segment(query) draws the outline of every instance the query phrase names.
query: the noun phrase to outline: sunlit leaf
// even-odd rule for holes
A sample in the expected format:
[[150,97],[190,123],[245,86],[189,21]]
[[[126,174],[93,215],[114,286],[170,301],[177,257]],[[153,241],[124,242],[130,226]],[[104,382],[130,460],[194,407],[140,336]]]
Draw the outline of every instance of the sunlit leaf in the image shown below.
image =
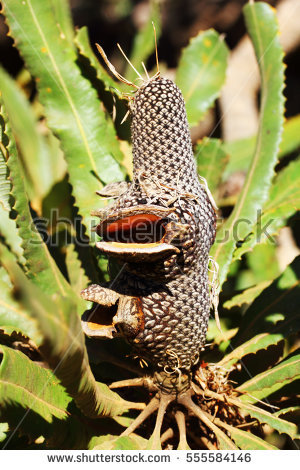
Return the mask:
[[240,323],[239,331],[233,342],[234,345],[240,344],[251,338],[255,335],[265,332],[280,334],[285,337],[299,330],[300,326],[300,320],[298,308],[299,300],[300,283],[299,279],[300,265],[300,257],[297,257],[286,269],[282,275],[272,282],[270,286],[263,291],[261,293],[248,308]]
[[36,322],[31,316],[30,312],[24,308],[21,308],[17,301],[12,296],[12,291],[13,287],[7,273],[4,268],[0,265],[0,290],[1,294],[0,301],[0,331],[2,331],[6,334],[10,334],[14,331],[30,338],[34,341],[36,345],[39,345],[41,341],[41,336]]
[[[256,139],[254,135],[253,137],[238,140],[230,142],[223,142],[222,149],[229,155],[229,161],[224,173],[223,174],[223,181],[232,173],[238,171],[247,171],[249,167],[253,153],[255,149],[255,143]],[[280,159],[290,153],[294,152],[300,148],[300,115],[290,118],[284,123],[283,130],[282,139],[279,150],[278,157]]]
[[272,281],[263,281],[265,282],[261,282],[256,285],[252,287],[247,289],[231,298],[231,299],[224,302],[223,307],[227,309],[230,309],[235,306],[240,306],[244,304],[251,304],[254,299],[266,288],[270,285]]
[[[299,423],[300,411],[300,406],[293,406],[286,408],[277,411],[273,414],[280,417],[288,415],[289,417],[293,417],[294,416],[298,417],[298,421]],[[289,419],[289,421],[293,421],[293,419]]]
[[[300,378],[300,354],[296,352],[287,359],[284,360],[273,368],[263,372],[252,378],[237,388],[237,390],[245,393],[240,399],[246,403],[253,403],[268,396],[291,382]],[[251,396],[247,395],[248,392]]]
[[89,282],[89,280],[85,273],[80,261],[74,245],[71,244],[66,247],[66,263],[70,284],[77,294],[86,287]]
[[218,232],[215,243],[211,250],[211,254],[220,267],[219,275],[220,287],[225,281],[237,242],[244,239],[250,231],[257,218],[258,211],[261,210],[268,197],[269,189],[274,173],[274,167],[277,161],[277,155],[282,132],[283,118],[283,66],[282,61],[283,53],[279,42],[278,27],[275,14],[271,7],[265,3],[252,3],[245,6],[244,11],[247,28],[253,44],[259,65],[261,77],[261,96],[260,121],[256,147],[245,183],[233,211],[230,216]]
[[3,442],[6,438],[9,427],[8,423],[0,423],[0,442]]
[[256,224],[245,240],[241,245],[234,253],[233,260],[240,259],[242,255],[250,251],[258,243],[265,244],[271,240],[274,244],[274,234],[277,234],[279,230],[286,225],[286,221],[300,208],[300,159],[292,162],[285,168],[281,171],[275,180],[271,188],[269,198],[263,208],[262,212],[259,216]]
[[22,240],[19,234],[15,218],[11,218],[11,211],[13,203],[13,199],[11,195],[11,184],[9,170],[7,163],[10,153],[16,151],[15,147],[9,139],[9,137],[11,130],[3,103],[0,100],[0,231],[6,242],[20,263],[25,263],[25,258],[23,257]]
[[95,193],[101,186],[101,181],[106,182],[123,180],[123,174],[117,161],[123,158],[115,135],[112,131],[112,127],[107,125],[105,113],[101,108],[95,92],[89,81],[82,76],[76,62],[75,52],[68,45],[68,40],[60,34],[52,7],[51,0],[27,0],[23,2],[16,0],[11,0],[4,4],[4,13],[12,34],[30,72],[36,79],[40,100],[44,107],[49,127],[59,139],[66,158],[74,197],[88,234],[90,234],[92,226],[92,218],[89,211],[97,208],[99,202]]
[[32,316],[38,321],[39,329],[43,335],[43,341],[39,348],[45,359],[68,392],[74,399],[79,408],[89,417],[109,416],[121,413],[134,405],[122,399],[108,388],[105,384],[97,383],[91,371],[88,360],[84,337],[79,317],[76,313],[76,305],[72,295],[67,299],[55,294],[50,297],[27,279],[22,271],[14,262],[8,251],[2,246],[0,252],[3,265],[8,272],[12,282],[18,293],[18,301],[21,306],[31,311]]
[[[8,150],[7,164],[9,171],[9,177],[11,184],[11,193],[13,197],[13,209],[17,212],[16,225],[7,239],[8,244],[11,246],[13,252],[19,256],[26,266],[28,276],[48,293],[59,292],[65,296],[71,289],[58,268],[47,247],[37,229],[33,221],[30,210],[29,203],[25,188],[23,172],[20,163],[15,142],[7,116],[2,106],[2,114],[4,118],[5,126],[5,134],[7,141],[7,152]],[[21,244],[21,253],[18,243],[19,237]],[[11,244],[14,239],[15,243]],[[16,233],[16,226],[18,231]]]
[[49,191],[52,185],[64,175],[58,173],[58,165],[57,158],[51,153],[46,141],[38,130],[38,124],[32,108],[24,95],[10,76],[0,67],[0,76],[2,97],[15,138],[22,153],[22,163],[27,183],[26,187],[35,203],[35,207],[40,211],[42,199]]
[[205,138],[201,141],[197,142],[197,145],[195,149],[195,155],[197,164],[197,168],[198,174],[206,179],[209,189],[214,196],[222,178],[222,174],[227,163],[228,159],[227,154],[222,150],[221,143],[220,139],[213,139]]
[[65,36],[68,41],[70,47],[74,47],[74,41],[73,43],[74,35],[74,30],[71,13],[70,4],[69,0],[51,0],[53,11],[54,9],[54,15],[61,35]]
[[117,83],[108,73],[107,71],[102,65],[100,61],[101,59],[96,57],[94,53],[90,44],[87,27],[83,26],[76,31],[75,42],[78,48],[80,55],[84,56],[89,62],[91,67],[93,68],[98,80],[100,80],[104,85],[105,90],[107,90],[117,94],[120,98],[122,94],[118,92],[118,88],[122,89],[123,84],[121,82]]
[[190,126],[196,125],[203,117],[206,111],[211,107],[218,96],[225,79],[225,75],[227,63],[228,51],[224,41],[213,29],[204,32],[200,32],[196,37],[192,38],[188,46],[183,50],[176,73],[176,83],[182,92],[185,100],[188,120]]
[[217,420],[218,425],[222,427],[229,432],[231,437],[238,447],[244,450],[278,450],[276,447],[268,443],[264,440],[258,437],[250,432],[244,431],[236,427],[234,427],[224,422],[221,422],[221,420]]
[[292,439],[296,438],[297,434],[297,425],[288,421],[284,420],[280,418],[274,414],[267,411],[251,404],[250,404],[244,400],[238,399],[240,400],[229,400],[233,403],[242,409],[244,413],[249,414],[252,418],[256,418],[259,422],[263,424],[267,424],[280,433],[284,433],[290,435]]
[[57,378],[49,370],[37,365],[21,352],[12,349],[0,344],[0,352],[3,356],[0,366],[0,401],[2,412],[5,412],[5,407],[13,403],[24,408],[25,410],[30,409],[42,416],[46,421],[51,422],[54,416],[61,419],[67,417],[67,406],[71,399],[66,393],[64,389],[59,383]]
[[122,436],[104,435],[100,437],[94,439],[94,445],[92,449],[95,450],[142,450],[146,448],[147,440],[139,436],[133,434],[129,436]]
[[283,339],[283,335],[279,333],[270,334],[268,333],[265,333],[255,336],[248,341],[232,351],[227,354],[217,365],[230,369],[229,368],[245,356],[249,354],[253,354],[263,349],[266,349],[270,346],[277,343]]

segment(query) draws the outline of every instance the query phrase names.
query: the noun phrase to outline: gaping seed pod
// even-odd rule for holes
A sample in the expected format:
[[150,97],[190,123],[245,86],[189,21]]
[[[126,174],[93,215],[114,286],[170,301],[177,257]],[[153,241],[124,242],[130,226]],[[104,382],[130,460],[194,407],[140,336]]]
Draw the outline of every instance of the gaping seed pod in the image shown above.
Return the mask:
[[[134,177],[130,186],[117,199],[96,229],[102,240],[96,244],[100,251],[127,263],[112,289],[93,285],[83,291],[82,296],[101,305],[103,310],[97,308],[97,327],[91,318],[84,317],[85,332],[91,336],[94,328],[97,336],[108,337],[123,335],[132,344],[140,357],[152,363],[158,372],[163,371],[169,374],[187,373],[198,360],[199,352],[205,341],[210,308],[208,273],[209,250],[215,238],[215,212],[209,197],[197,175],[183,97],[176,85],[170,80],[158,76],[140,86],[131,102]],[[101,321],[101,315],[106,316],[111,311],[111,323]]]

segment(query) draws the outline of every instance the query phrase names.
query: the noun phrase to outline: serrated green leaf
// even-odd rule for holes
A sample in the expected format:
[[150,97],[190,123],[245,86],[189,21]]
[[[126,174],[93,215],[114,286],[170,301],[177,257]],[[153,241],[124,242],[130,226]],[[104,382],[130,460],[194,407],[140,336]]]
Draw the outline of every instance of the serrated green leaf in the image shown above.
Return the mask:
[[247,28],[253,44],[259,65],[261,77],[261,98],[260,121],[256,147],[249,172],[238,200],[231,215],[218,232],[215,243],[212,248],[211,255],[219,265],[220,269],[219,274],[220,288],[225,281],[237,242],[244,239],[251,230],[256,220],[258,211],[261,210],[268,196],[271,181],[273,177],[281,136],[283,120],[283,68],[282,59],[283,55],[278,36],[278,27],[275,14],[271,7],[265,3],[252,3],[245,6],[244,11]]
[[[253,403],[268,396],[291,382],[300,378],[300,354],[295,352],[292,356],[286,359],[271,369],[268,370],[261,373],[239,386],[237,390],[246,394],[239,398],[242,401],[248,404]],[[247,395],[248,392],[251,396]]]
[[69,280],[72,287],[77,294],[87,286],[89,282],[89,280],[85,273],[80,261],[74,245],[71,244],[66,247],[66,265],[68,273]]
[[267,242],[263,244],[258,244],[254,246],[252,250],[246,254],[246,263],[244,269],[241,265],[241,269],[235,283],[235,287],[237,290],[241,290],[258,285],[262,282],[269,280],[271,281],[277,277],[281,272],[277,257],[277,248],[274,242],[267,240]]
[[13,201],[11,195],[11,182],[9,176],[9,171],[7,163],[9,156],[9,147],[10,143],[6,134],[7,120],[7,116],[1,99],[0,101],[0,231],[2,235],[20,263],[25,263],[25,259],[23,256],[23,250],[21,246],[22,241],[19,235],[15,219],[10,219]]
[[273,281],[263,281],[265,282],[261,282],[256,285],[252,287],[247,289],[231,298],[231,299],[226,301],[223,305],[224,308],[229,309],[230,309],[235,306],[240,306],[244,304],[251,304],[257,296],[259,296],[263,290],[267,288],[271,283]]
[[277,252],[275,244],[268,240],[266,244],[257,244],[251,252],[247,253],[247,264],[251,272],[254,279],[254,284],[262,282],[266,280],[272,280],[279,276],[281,272],[277,258]]
[[195,149],[195,156],[197,164],[197,168],[198,174],[205,178],[208,184],[209,189],[216,198],[216,191],[222,178],[223,172],[228,160],[227,154],[222,150],[221,141],[218,139],[214,139],[205,137],[202,141],[197,142],[197,145]]
[[67,39],[62,37],[56,23],[50,0],[25,0],[21,2],[17,0],[10,0],[4,7],[4,13],[12,34],[30,72],[36,78],[39,94],[39,98],[45,109],[49,127],[60,140],[68,164],[68,168],[74,196],[88,234],[90,235],[93,220],[89,212],[99,206],[99,201],[95,193],[101,186],[100,180],[104,182],[118,181],[123,179],[123,174],[117,161],[122,157],[116,137],[112,132],[112,127],[107,125],[105,114],[101,109],[96,93],[89,82],[82,76],[76,62],[75,52],[69,46]]
[[4,209],[9,212],[11,208],[10,201],[10,194],[11,184],[8,178],[9,174],[6,162],[8,157],[7,152],[8,154],[7,148],[6,150],[7,140],[5,134],[5,122],[2,116],[2,109],[3,105],[1,101],[0,104],[0,147],[0,200],[2,204]]
[[[64,278],[50,254],[48,249],[35,226],[32,218],[24,184],[24,177],[18,157],[16,145],[6,113],[2,105],[2,115],[4,119],[5,127],[5,134],[8,143],[6,145],[8,156],[7,164],[9,169],[9,178],[11,182],[11,193],[14,199],[13,208],[17,214],[16,222],[18,229],[18,234],[12,234],[9,239],[18,241],[18,236],[20,236],[23,250],[21,261],[24,259],[28,275],[32,280],[43,288],[45,292],[53,293],[58,292],[64,296],[72,292],[70,287]],[[18,245],[12,247],[15,254],[18,254],[20,249]]]
[[280,433],[284,433],[290,435],[292,439],[296,438],[297,434],[297,426],[293,423],[286,421],[267,411],[259,408],[241,399],[245,396],[241,396],[239,400],[231,399],[229,401],[237,406],[252,417],[257,419],[261,424],[267,424]]
[[137,435],[123,436],[104,435],[96,438],[93,441],[93,445],[92,449],[95,450],[143,450],[146,448],[147,440]]
[[24,95],[10,76],[0,67],[0,76],[2,97],[14,135],[22,154],[22,163],[27,183],[26,188],[30,191],[30,195],[34,202],[34,206],[40,211],[41,201],[48,192],[53,184],[60,179],[63,175],[58,173],[57,159],[55,160],[47,145],[45,140],[38,131],[36,118],[33,112],[32,108]]
[[0,423],[0,442],[4,441],[5,440],[7,435],[6,434],[8,431],[9,427],[8,423]]
[[297,257],[286,269],[282,275],[278,278],[258,296],[247,310],[241,321],[239,331],[234,339],[233,344],[240,344],[255,335],[265,332],[280,334],[286,337],[300,329],[300,319],[298,311],[300,284],[299,278],[300,266],[300,257]]
[[131,407],[138,407],[122,399],[104,384],[96,383],[90,368],[85,344],[85,340],[80,321],[76,312],[76,304],[72,295],[67,299],[62,297],[58,294],[50,296],[46,294],[26,278],[23,272],[13,260],[11,255],[3,245],[0,250],[2,263],[9,274],[11,281],[18,292],[18,303],[30,311],[33,317],[37,319],[39,325],[39,329],[43,335],[43,341],[39,349],[62,384],[84,414],[93,418],[101,416],[110,416],[121,413]]
[[[300,415],[300,406],[292,406],[290,407],[276,411],[274,414],[276,416],[291,415],[289,416],[297,415],[299,421]],[[292,418],[291,421],[293,421]]]
[[68,0],[51,0],[52,7],[54,12],[55,19],[61,35],[67,39],[70,46],[74,48],[74,41],[73,43],[74,35],[74,29],[73,25],[71,12],[70,5]]
[[2,202],[0,200],[0,232],[2,237],[4,237],[5,241],[20,263],[21,264],[25,264],[26,260],[23,255],[23,250],[21,246],[22,240],[18,233],[18,231],[15,219],[11,219],[9,213],[3,206]]
[[[154,52],[155,48],[155,39],[153,27],[154,22],[156,32],[157,40],[158,41],[160,36],[161,30],[161,15],[160,11],[161,7],[161,2],[158,0],[150,0],[150,8],[149,17],[147,21],[141,29],[135,36],[132,51],[130,56],[130,60],[133,65],[138,70],[144,72],[142,68],[141,63],[146,61],[149,56]],[[125,73],[125,77],[130,81],[134,81],[137,77],[135,72],[128,63]]]
[[292,162],[278,174],[271,188],[269,198],[264,207],[262,212],[259,216],[257,223],[242,245],[234,253],[232,261],[240,259],[242,255],[250,251],[257,243],[264,244],[270,240],[274,242],[272,236],[278,232],[280,228],[286,225],[286,221],[300,208],[300,159]]
[[121,82],[118,83],[112,79],[105,68],[104,68],[95,55],[91,47],[88,34],[88,29],[85,25],[76,31],[75,40],[75,44],[77,45],[80,55],[84,56],[89,61],[91,66],[95,71],[98,80],[100,80],[104,85],[105,90],[113,92],[119,97],[121,98],[121,93],[118,89],[122,90],[123,86]]
[[216,423],[230,433],[231,438],[237,445],[240,449],[245,450],[278,450],[276,447],[268,443],[264,440],[249,432],[244,431],[236,427],[234,427],[217,419]]
[[3,414],[7,405],[13,403],[26,409],[30,409],[42,416],[47,422],[52,422],[53,416],[63,420],[67,415],[67,406],[71,399],[65,391],[51,371],[42,367],[37,365],[21,352],[1,345],[0,351],[3,355],[2,361],[0,365],[0,402]]
[[255,336],[245,343],[235,349],[225,356],[218,364],[218,365],[228,369],[234,364],[236,363],[245,356],[249,354],[253,354],[260,350],[265,349],[274,344],[276,344],[283,339],[283,335],[279,333],[267,334],[269,333],[263,333]]
[[[222,149],[229,155],[229,161],[224,173],[223,174],[223,180],[226,180],[231,173],[238,171],[247,171],[251,162],[251,159],[255,149],[255,143],[256,139],[254,135],[253,137],[246,138],[230,142],[223,142]],[[287,119],[287,122],[284,123],[283,130],[282,139],[280,146],[278,157],[280,159],[289,154],[299,149],[300,147],[300,115]]]
[[280,146],[279,154],[279,158],[282,158],[287,155],[300,149],[300,115],[297,115],[288,119],[284,125],[284,129],[282,139]]
[[[107,116],[113,115],[120,116],[114,120],[120,122],[127,113],[128,101],[123,94],[128,93],[128,86],[120,81],[115,81],[108,73],[101,63],[101,58],[96,56],[91,47],[87,27],[84,26],[76,31],[75,40],[80,58],[81,66],[89,78],[103,100],[103,104],[106,108]],[[122,167],[132,177],[130,170],[132,166],[132,152],[128,142],[120,139],[119,144],[122,155],[121,161]],[[121,133],[123,138],[127,139],[129,135],[129,123],[123,123],[119,128],[119,133]],[[111,133],[115,133],[113,121],[110,118],[106,120],[108,127],[111,127]],[[103,93],[105,91],[110,93]]]
[[12,297],[12,285],[8,275],[4,268],[0,265],[0,290],[1,294],[0,303],[0,331],[2,330],[6,334],[11,334],[13,330],[30,338],[34,341],[37,346],[41,343],[41,336],[35,320],[31,316],[30,312],[20,306]]
[[225,79],[228,54],[228,50],[223,39],[213,30],[212,29],[199,33],[197,37],[192,38],[188,46],[184,49],[180,59],[176,74],[175,82],[182,92],[185,100],[188,120],[190,126],[196,126],[207,110],[211,107],[218,96]]

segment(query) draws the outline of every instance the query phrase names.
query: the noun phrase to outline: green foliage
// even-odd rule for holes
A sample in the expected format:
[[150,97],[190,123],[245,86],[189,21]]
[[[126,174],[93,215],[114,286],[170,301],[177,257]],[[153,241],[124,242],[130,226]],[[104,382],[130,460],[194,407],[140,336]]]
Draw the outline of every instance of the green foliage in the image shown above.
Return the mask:
[[[254,152],[255,148],[256,136],[251,137],[230,142],[223,143],[223,150],[230,156],[228,164],[223,174],[224,181],[231,173],[238,171],[247,171],[251,162],[251,158]],[[282,137],[278,154],[278,158],[282,159],[286,156],[300,149],[300,116],[296,116],[291,118],[290,118],[284,123]]]
[[[102,84],[106,90],[118,93],[118,89],[114,87],[117,85],[114,80],[110,76],[105,68],[101,64],[95,55],[90,44],[89,40],[87,27],[85,26],[77,30],[75,38],[75,42],[78,48],[79,53],[82,57],[86,58],[89,62],[91,67],[96,74],[97,78]],[[119,89],[119,83],[118,86]]]
[[[295,424],[281,419],[271,413],[266,411],[267,410],[257,408],[250,404],[246,403],[241,404],[241,402],[239,399],[238,405],[244,412],[246,411],[252,418],[256,418],[260,423],[264,424],[268,424],[274,429],[281,433],[289,434],[292,438],[297,438],[297,427]],[[234,401],[231,402],[234,403]]]
[[232,439],[238,447],[244,450],[275,450],[276,448],[253,434],[234,427],[227,424],[223,422],[219,423],[217,423],[230,433]]
[[254,300],[245,313],[240,323],[239,330],[232,343],[240,344],[247,339],[262,332],[275,333],[280,332],[284,338],[298,331],[300,326],[300,321],[298,313],[297,304],[300,286],[299,280],[300,258],[299,255],[286,269],[280,276],[276,279]]
[[209,188],[214,197],[217,197],[217,191],[219,186],[222,179],[222,175],[228,161],[228,157],[222,148],[222,142],[218,139],[214,139],[204,138],[203,141],[197,143],[195,150],[195,156],[197,163],[197,169],[199,174],[206,179]]
[[41,201],[47,194],[52,186],[64,176],[65,167],[61,162],[59,153],[53,152],[46,139],[38,130],[38,122],[33,110],[25,96],[3,69],[0,69],[0,77],[3,101],[11,124],[14,136],[19,146],[22,157],[26,179],[26,189],[34,206],[38,208],[38,201]]
[[188,121],[191,126],[197,125],[205,113],[212,105],[214,101],[218,96],[221,88],[225,80],[225,76],[228,51],[223,39],[213,30],[209,30],[201,33],[190,41],[190,43],[184,50],[181,56],[176,75],[176,83],[181,90],[185,99]]
[[74,399],[79,408],[89,417],[94,417],[119,414],[127,409],[131,404],[123,400],[115,393],[110,391],[106,385],[96,382],[89,366],[80,320],[76,313],[76,304],[74,300],[74,294],[68,298],[61,298],[56,295],[48,296],[28,280],[23,272],[13,261],[10,254],[2,248],[1,253],[2,263],[9,274],[13,284],[18,291],[19,303],[38,321],[43,337],[42,343],[39,348],[41,352],[68,392]]
[[[19,429],[28,439],[28,446],[39,436],[43,437],[36,447],[107,449],[111,450],[160,448],[157,437],[145,428],[143,435],[119,436],[133,420],[133,409],[143,409],[144,403],[131,403],[129,391],[124,399],[105,384],[126,377],[138,367],[129,360],[126,345],[114,340],[112,346],[97,344],[97,354],[91,350],[89,357],[79,318],[87,307],[78,294],[98,276],[108,278],[106,264],[94,249],[95,236],[91,226],[95,223],[90,213],[103,204],[96,194],[104,183],[125,179],[131,171],[128,162],[130,143],[117,139],[118,132],[108,110],[108,100],[124,108],[123,92],[129,92],[124,84],[116,83],[95,56],[89,41],[86,26],[74,32],[67,0],[4,0],[4,13],[10,32],[37,89],[29,98],[20,85],[1,69],[0,142],[0,400],[1,409],[0,440],[6,447]],[[254,47],[261,74],[261,115],[258,135],[253,138],[228,144],[219,139],[205,138],[194,147],[199,174],[205,178],[216,201],[222,205],[219,195],[220,186],[232,172],[239,170],[247,172],[245,183],[229,216],[223,211],[224,221],[219,221],[217,239],[211,254],[220,266],[220,312],[222,332],[212,322],[208,338],[214,345],[200,357],[236,382],[234,395],[227,397],[229,405],[239,410],[246,420],[258,424],[250,432],[203,410],[200,419],[220,449],[277,449],[264,438],[264,424],[293,440],[299,437],[296,422],[300,410],[295,400],[300,377],[300,357],[296,339],[300,326],[298,311],[300,256],[283,269],[277,261],[276,237],[300,207],[300,160],[293,155],[299,147],[300,116],[290,119],[283,127],[283,65],[275,13],[266,3],[248,3],[244,10],[247,29]],[[184,92],[190,126],[196,125],[219,96],[225,78],[228,52],[224,39],[212,30],[198,34],[181,53],[175,81]],[[159,2],[152,0],[149,20],[136,36],[130,56],[131,62],[143,73],[140,63],[154,53],[153,20],[159,37],[161,30]],[[35,216],[50,218],[51,212],[59,210],[59,218],[42,233]],[[61,215],[68,218],[68,227],[62,229],[58,223]],[[133,81],[133,71],[126,65],[124,76]],[[58,243],[53,247],[48,238],[57,237]],[[30,423],[24,417],[29,409],[32,416]],[[137,392],[138,400],[144,402],[145,397]],[[265,405],[276,405],[276,412]]]
[[236,204],[230,216],[220,229],[215,244],[210,252],[220,267],[219,278],[221,287],[226,279],[237,241],[242,240],[249,234],[249,228],[255,223],[258,212],[266,201],[273,176],[281,137],[283,121],[283,68],[282,59],[283,55],[278,36],[278,26],[275,20],[275,15],[268,5],[263,3],[251,4],[244,8],[245,17],[247,28],[253,44],[260,70],[261,80],[261,98],[260,121],[255,150],[245,182]]
[[246,382],[237,389],[240,391],[247,391],[251,396],[250,398],[245,395],[243,397],[246,402],[255,402],[259,399],[264,398],[268,396],[289,383],[300,378],[300,354],[293,353],[291,357],[283,361],[271,369],[258,375]]
[[66,259],[65,259],[70,283],[76,294],[88,286],[89,280],[84,270],[78,257],[78,254],[75,249],[74,245],[71,244],[66,247]]
[[51,3],[57,25],[61,33],[68,41],[70,47],[74,48],[74,41],[73,43],[74,35],[74,30],[71,16],[71,12],[68,4],[66,1],[56,0],[51,0]]
[[2,236],[6,239],[12,251],[21,263],[25,262],[23,255],[23,250],[21,246],[22,240],[18,233],[15,220],[10,215],[12,207],[11,190],[11,182],[9,178],[9,168],[7,164],[8,157],[10,153],[14,154],[16,150],[14,141],[8,141],[8,135],[10,134],[11,130],[3,104],[0,100],[1,112],[1,126],[0,124],[1,134],[0,161],[0,227]]
[[[233,260],[240,259],[243,254],[251,250],[258,243],[264,244],[268,241],[270,236],[277,234],[280,229],[286,225],[287,221],[296,211],[300,209],[300,195],[299,180],[298,176],[300,171],[300,159],[293,161],[278,174],[273,183],[270,190],[269,198],[263,207],[262,212],[252,230],[247,236],[241,246],[234,252]],[[263,230],[266,226],[267,230]]]
[[5,110],[4,106],[2,106],[2,115],[5,127],[6,140],[8,141],[6,158],[7,162],[7,179],[9,173],[9,178],[11,185],[11,195],[13,199],[10,209],[16,211],[17,215],[16,220],[14,224],[10,223],[11,228],[11,232],[1,234],[11,247],[11,239],[14,240],[12,252],[19,257],[21,255],[20,248],[17,243],[20,239],[23,250],[23,255],[28,272],[33,281],[44,288],[46,292],[59,292],[65,296],[68,289],[67,283],[49,252],[45,243],[43,243],[41,236],[33,222],[30,210],[28,197],[25,188],[23,172],[20,161],[18,157],[17,148]]
[[135,450],[146,449],[147,441],[139,436],[131,435],[133,436],[124,436],[122,437],[109,435],[105,435],[98,438],[96,438],[93,442],[92,450]]
[[6,439],[8,428],[8,423],[0,423],[0,442],[4,441]]
[[52,372],[36,364],[19,351],[16,351],[11,348],[2,345],[0,350],[3,355],[0,373],[0,387],[1,419],[5,414],[6,406],[11,405],[13,403],[26,409],[30,409],[34,412],[42,416],[46,421],[51,422],[53,417],[64,419],[67,415],[67,405],[71,399],[60,384],[57,378]]
[[37,344],[39,345],[41,341],[41,337],[38,332],[37,323],[27,310],[20,307],[19,303],[13,298],[12,291],[13,286],[5,269],[1,265],[0,270],[0,287],[1,291],[0,308],[0,330],[2,334],[10,334],[13,332],[19,333],[25,337],[34,338]]
[[[100,180],[106,183],[116,180],[123,179],[123,174],[117,162],[121,157],[119,146],[111,127],[107,124],[105,114],[101,109],[96,93],[89,82],[82,76],[79,68],[76,63],[76,55],[73,49],[68,46],[67,38],[62,35],[57,25],[50,1],[28,0],[24,2],[11,0],[4,3],[4,12],[12,34],[30,72],[36,79],[39,95],[39,99],[44,106],[49,127],[59,139],[66,159],[68,163],[68,170],[74,196],[88,234],[90,234],[92,223],[90,211],[99,207],[99,202],[94,192],[100,188]],[[26,32],[30,31],[30,39]]]

